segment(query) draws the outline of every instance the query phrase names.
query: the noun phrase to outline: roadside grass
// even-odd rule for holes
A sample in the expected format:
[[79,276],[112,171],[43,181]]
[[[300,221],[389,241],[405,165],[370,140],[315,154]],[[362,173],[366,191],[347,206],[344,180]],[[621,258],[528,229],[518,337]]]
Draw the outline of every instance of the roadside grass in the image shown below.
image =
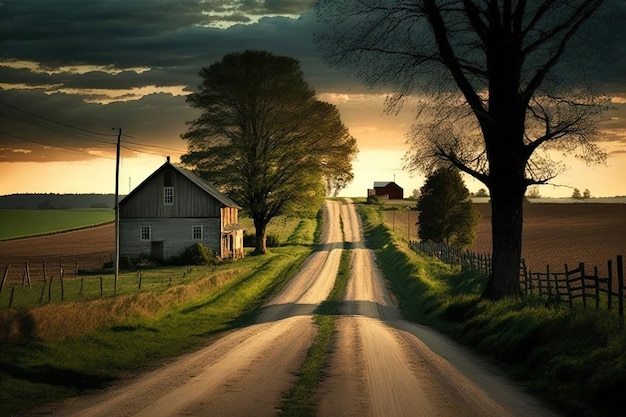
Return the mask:
[[[273,248],[267,255],[248,257],[210,269],[196,268],[187,276],[185,267],[158,269],[159,275],[152,284],[147,283],[138,291],[136,279],[130,279],[127,289],[125,279],[116,297],[48,303],[34,308],[6,309],[0,311],[0,343],[2,347],[0,362],[0,417],[5,417],[64,398],[83,394],[89,390],[102,388],[124,377],[152,367],[164,359],[192,350],[209,342],[216,334],[248,324],[255,313],[265,300],[280,291],[298,270],[313,248],[309,246],[296,245],[287,247]],[[308,229],[308,241],[318,232]]]
[[439,260],[412,251],[383,224],[382,214],[377,207],[358,205],[363,222],[368,245],[376,251],[380,267],[396,295],[405,314],[413,320],[438,328],[483,355],[489,357],[530,392],[542,398],[562,414],[574,417],[592,417],[625,415],[626,409],[621,398],[626,388],[626,330],[616,314],[600,310],[576,308],[572,310],[545,298],[530,297],[492,302],[481,300],[480,296],[485,284],[485,278],[462,270],[458,266],[442,264]]
[[[290,216],[277,216],[272,219],[268,225],[268,233],[276,236],[282,245],[287,245],[298,244],[302,245],[314,243],[314,234],[317,227],[319,218],[302,218]],[[240,216],[238,222],[243,226],[251,233],[255,233],[255,227],[252,219],[248,217]]]
[[70,209],[66,210],[0,210],[0,240],[4,240],[46,234],[57,233],[63,231],[73,230],[108,223],[114,221],[114,211],[111,209]]
[[337,275],[334,286],[326,300],[318,308],[314,319],[319,331],[308,351],[304,361],[298,373],[298,380],[285,396],[281,408],[280,417],[311,417],[315,415],[316,407],[314,393],[324,375],[324,368],[327,364],[327,354],[329,350],[336,323],[336,315],[340,315],[340,309],[345,293],[350,274],[350,260],[353,252],[347,250],[343,250]]

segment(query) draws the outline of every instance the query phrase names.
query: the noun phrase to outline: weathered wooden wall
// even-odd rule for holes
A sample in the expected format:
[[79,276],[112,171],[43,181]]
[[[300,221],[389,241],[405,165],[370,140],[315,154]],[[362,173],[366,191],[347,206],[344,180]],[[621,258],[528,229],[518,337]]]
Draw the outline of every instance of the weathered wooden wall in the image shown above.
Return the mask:
[[[136,258],[142,255],[150,255],[153,242],[163,242],[163,257],[167,259],[179,255],[188,247],[196,243],[202,243],[213,250],[216,254],[220,256],[221,244],[220,218],[122,218],[120,222],[120,255]],[[203,240],[192,240],[192,226],[203,225]],[[140,234],[141,226],[151,226],[151,241],[142,241]]]
[[210,217],[219,218],[220,214],[221,203],[201,189],[195,184],[174,169],[171,168],[174,191],[173,196],[173,204],[169,205],[164,204],[164,177],[166,170],[157,171],[152,178],[125,199],[120,206],[120,218],[137,218],[200,217]]

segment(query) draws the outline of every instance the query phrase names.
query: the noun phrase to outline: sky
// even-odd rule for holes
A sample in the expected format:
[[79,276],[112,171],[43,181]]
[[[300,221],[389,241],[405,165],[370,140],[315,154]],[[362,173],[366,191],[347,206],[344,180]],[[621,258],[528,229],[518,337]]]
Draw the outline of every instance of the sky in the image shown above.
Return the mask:
[[[346,126],[357,141],[359,152],[353,164],[355,179],[340,196],[365,196],[377,181],[394,181],[404,188],[406,197],[423,185],[424,176],[403,170],[403,158],[408,149],[407,137],[417,111],[408,102],[397,115],[385,113],[385,99],[391,91],[369,88],[348,71],[328,68],[312,39],[318,27],[311,0],[118,0],[94,1],[69,0],[0,0],[0,195],[19,193],[115,193],[116,141],[121,128],[121,150],[119,192],[125,194],[135,187],[170,157],[174,163],[187,151],[186,142],[179,137],[186,131],[186,123],[200,114],[185,103],[185,96],[197,90],[200,69],[220,60],[227,53],[254,48],[299,59],[306,80],[322,100],[336,105]],[[566,197],[572,195],[573,188],[588,189],[594,197],[626,195],[626,56],[618,56],[614,77],[604,86],[613,103],[599,124],[599,143],[608,153],[607,165],[587,166],[569,155],[561,159],[567,170],[549,184],[540,186],[541,196]],[[466,176],[466,185],[473,193],[486,186]]]

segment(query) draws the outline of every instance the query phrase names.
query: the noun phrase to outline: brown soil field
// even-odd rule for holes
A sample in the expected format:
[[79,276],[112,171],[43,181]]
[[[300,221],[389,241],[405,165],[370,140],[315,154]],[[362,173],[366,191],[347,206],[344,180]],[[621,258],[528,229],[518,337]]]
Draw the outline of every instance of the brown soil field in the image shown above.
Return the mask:
[[[573,270],[581,262],[585,263],[586,272],[593,273],[593,266],[598,267],[598,273],[602,278],[607,276],[607,261],[612,260],[614,272],[617,255],[626,255],[626,204],[585,203],[577,204],[542,203],[532,203],[524,205],[524,222],[522,255],[526,262],[527,268],[534,272],[545,272],[547,264],[555,272],[563,272],[565,263]],[[482,215],[477,230],[477,238],[470,250],[474,252],[486,254],[492,251],[490,206],[486,202],[473,204]],[[386,211],[386,222],[404,238],[407,234],[408,213],[406,209],[394,212]],[[416,239],[416,224],[419,212],[411,211],[411,239]]]
[[[589,273],[593,272],[593,267],[597,267],[599,276],[607,277],[607,262],[612,259],[614,271],[617,255],[626,255],[626,204],[558,204],[536,203],[524,205],[524,220],[522,254],[528,268],[535,272],[545,272],[547,264],[555,272],[564,272],[566,263],[572,270],[582,262]],[[477,229],[477,239],[470,250],[481,253],[491,253],[491,219],[490,206],[486,204],[474,204],[481,214],[481,219]]]
[[52,235],[4,241],[0,241],[0,273],[4,274],[7,265],[10,265],[7,281],[23,280],[26,262],[28,263],[31,280],[43,280],[43,263],[46,262],[46,277],[51,275],[58,277],[61,266],[66,276],[74,276],[77,270],[93,270],[101,268],[103,263],[113,259],[115,248],[115,233],[114,224],[107,225]]

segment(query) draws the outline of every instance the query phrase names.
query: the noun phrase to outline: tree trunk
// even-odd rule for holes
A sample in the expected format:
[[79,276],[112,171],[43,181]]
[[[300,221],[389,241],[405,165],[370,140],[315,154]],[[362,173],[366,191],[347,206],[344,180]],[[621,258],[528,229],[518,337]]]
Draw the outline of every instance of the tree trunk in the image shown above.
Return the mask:
[[255,244],[255,249],[254,254],[261,255],[265,254],[267,252],[266,243],[266,234],[267,224],[260,220],[254,219],[256,237]]
[[495,300],[510,297],[517,297],[521,295],[520,284],[520,268],[522,244],[523,210],[525,187],[516,189],[503,187],[503,188],[491,190],[492,232],[492,273],[488,280],[483,296],[484,299]]

